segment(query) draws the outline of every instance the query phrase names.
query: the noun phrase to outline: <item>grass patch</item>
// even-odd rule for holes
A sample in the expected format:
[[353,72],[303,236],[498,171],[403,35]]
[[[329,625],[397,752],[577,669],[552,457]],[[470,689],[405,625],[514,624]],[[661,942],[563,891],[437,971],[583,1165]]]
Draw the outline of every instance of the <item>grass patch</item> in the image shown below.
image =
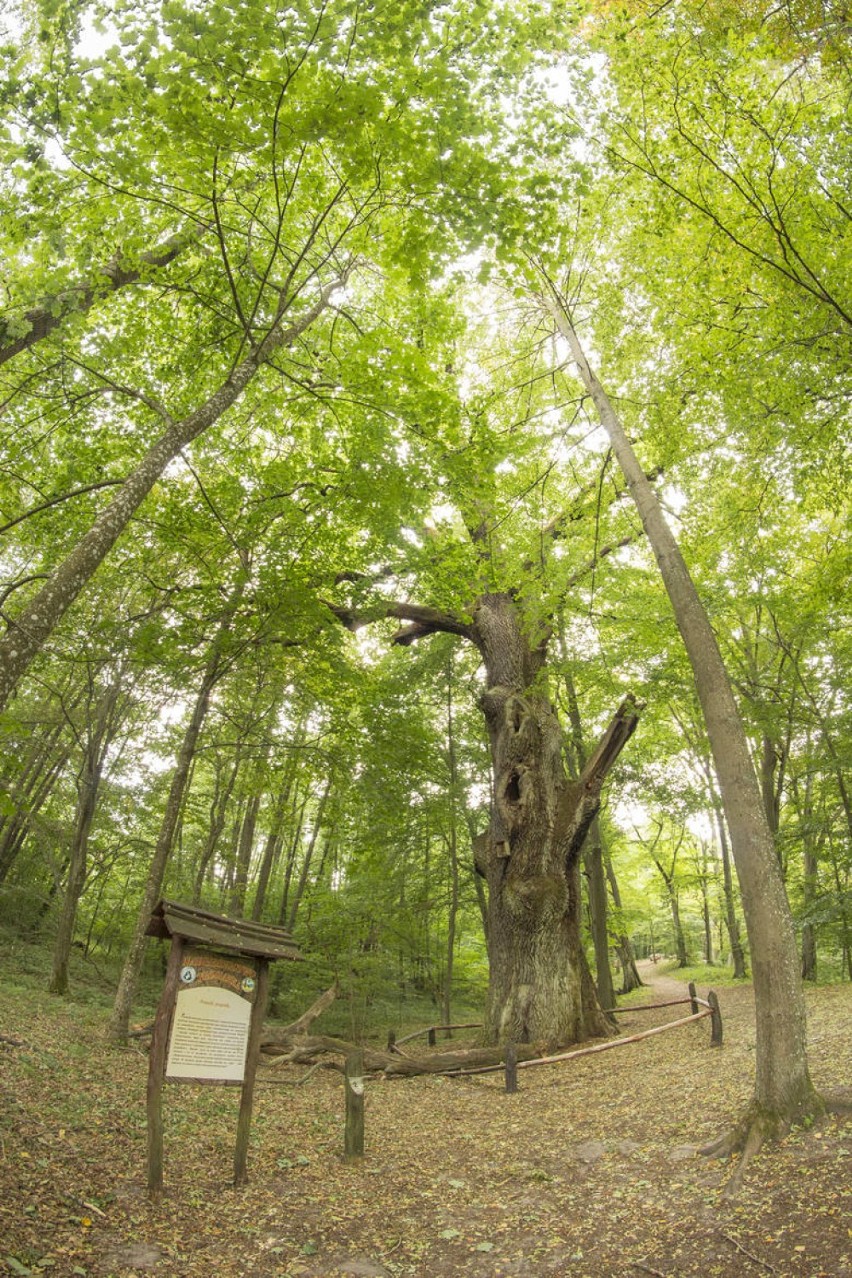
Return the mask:
[[680,968],[675,962],[662,962],[657,965],[658,974],[685,983],[694,982],[697,987],[702,986],[710,988],[725,987],[741,987],[750,984],[750,976],[744,980],[734,977],[732,968],[726,966],[702,963]]

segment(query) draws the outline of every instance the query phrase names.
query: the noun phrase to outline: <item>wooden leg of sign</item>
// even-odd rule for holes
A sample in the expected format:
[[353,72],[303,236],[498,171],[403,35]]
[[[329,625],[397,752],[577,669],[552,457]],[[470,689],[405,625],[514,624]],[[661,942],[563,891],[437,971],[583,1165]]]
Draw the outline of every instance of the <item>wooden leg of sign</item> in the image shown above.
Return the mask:
[[148,1192],[155,1196],[161,1192],[163,1183],[163,1147],[162,1092],[165,1072],[170,1020],[175,1003],[183,952],[183,940],[175,936],[172,940],[163,990],[155,1018],[150,1049],[147,1091],[147,1128]]
[[364,1059],[363,1052],[359,1050],[347,1055],[345,1062],[345,1096],[346,1102],[344,1151],[346,1160],[351,1161],[364,1155]]
[[245,1069],[238,1120],[234,1162],[234,1182],[237,1186],[247,1184],[247,1158],[255,1079],[259,1056],[263,1024],[266,1012],[268,993],[269,961],[260,957],[257,961],[257,986],[256,997],[252,1009],[247,1046]]

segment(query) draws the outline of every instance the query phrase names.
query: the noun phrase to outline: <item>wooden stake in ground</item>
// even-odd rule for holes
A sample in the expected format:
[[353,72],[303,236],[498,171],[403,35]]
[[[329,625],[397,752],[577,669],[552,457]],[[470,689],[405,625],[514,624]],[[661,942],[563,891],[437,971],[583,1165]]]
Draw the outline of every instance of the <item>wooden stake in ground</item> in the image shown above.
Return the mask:
[[346,1161],[352,1161],[364,1156],[364,1133],[365,1125],[364,1116],[365,1100],[364,1055],[362,1050],[358,1049],[346,1057],[344,1077],[345,1097],[345,1127],[344,1150]]

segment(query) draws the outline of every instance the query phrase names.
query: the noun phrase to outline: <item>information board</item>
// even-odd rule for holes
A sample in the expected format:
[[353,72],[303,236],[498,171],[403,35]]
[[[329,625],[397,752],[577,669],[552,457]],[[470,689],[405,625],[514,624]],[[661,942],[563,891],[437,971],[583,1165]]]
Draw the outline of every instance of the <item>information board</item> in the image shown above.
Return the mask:
[[250,961],[186,947],[183,954],[179,985],[171,1023],[165,1077],[171,1081],[187,1080],[238,1084],[244,1081],[247,1048],[252,1008],[256,987],[256,966]]

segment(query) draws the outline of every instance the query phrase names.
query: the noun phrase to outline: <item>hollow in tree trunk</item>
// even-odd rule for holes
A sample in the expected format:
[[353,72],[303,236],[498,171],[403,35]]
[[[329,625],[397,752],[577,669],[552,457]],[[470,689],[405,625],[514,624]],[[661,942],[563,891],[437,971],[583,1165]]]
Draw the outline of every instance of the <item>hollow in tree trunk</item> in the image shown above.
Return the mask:
[[637,711],[633,701],[624,702],[578,780],[570,783],[564,770],[561,728],[552,706],[535,682],[545,660],[544,643],[534,646],[526,635],[516,605],[508,594],[482,596],[475,609],[471,635],[486,663],[487,687],[481,699],[491,747],[493,797],[490,829],[476,841],[477,867],[489,886],[489,991],[484,1036],[488,1042],[574,1042],[610,1031],[601,1009],[582,945],[580,927],[580,853],[587,831],[599,808],[602,782],[636,725]]

